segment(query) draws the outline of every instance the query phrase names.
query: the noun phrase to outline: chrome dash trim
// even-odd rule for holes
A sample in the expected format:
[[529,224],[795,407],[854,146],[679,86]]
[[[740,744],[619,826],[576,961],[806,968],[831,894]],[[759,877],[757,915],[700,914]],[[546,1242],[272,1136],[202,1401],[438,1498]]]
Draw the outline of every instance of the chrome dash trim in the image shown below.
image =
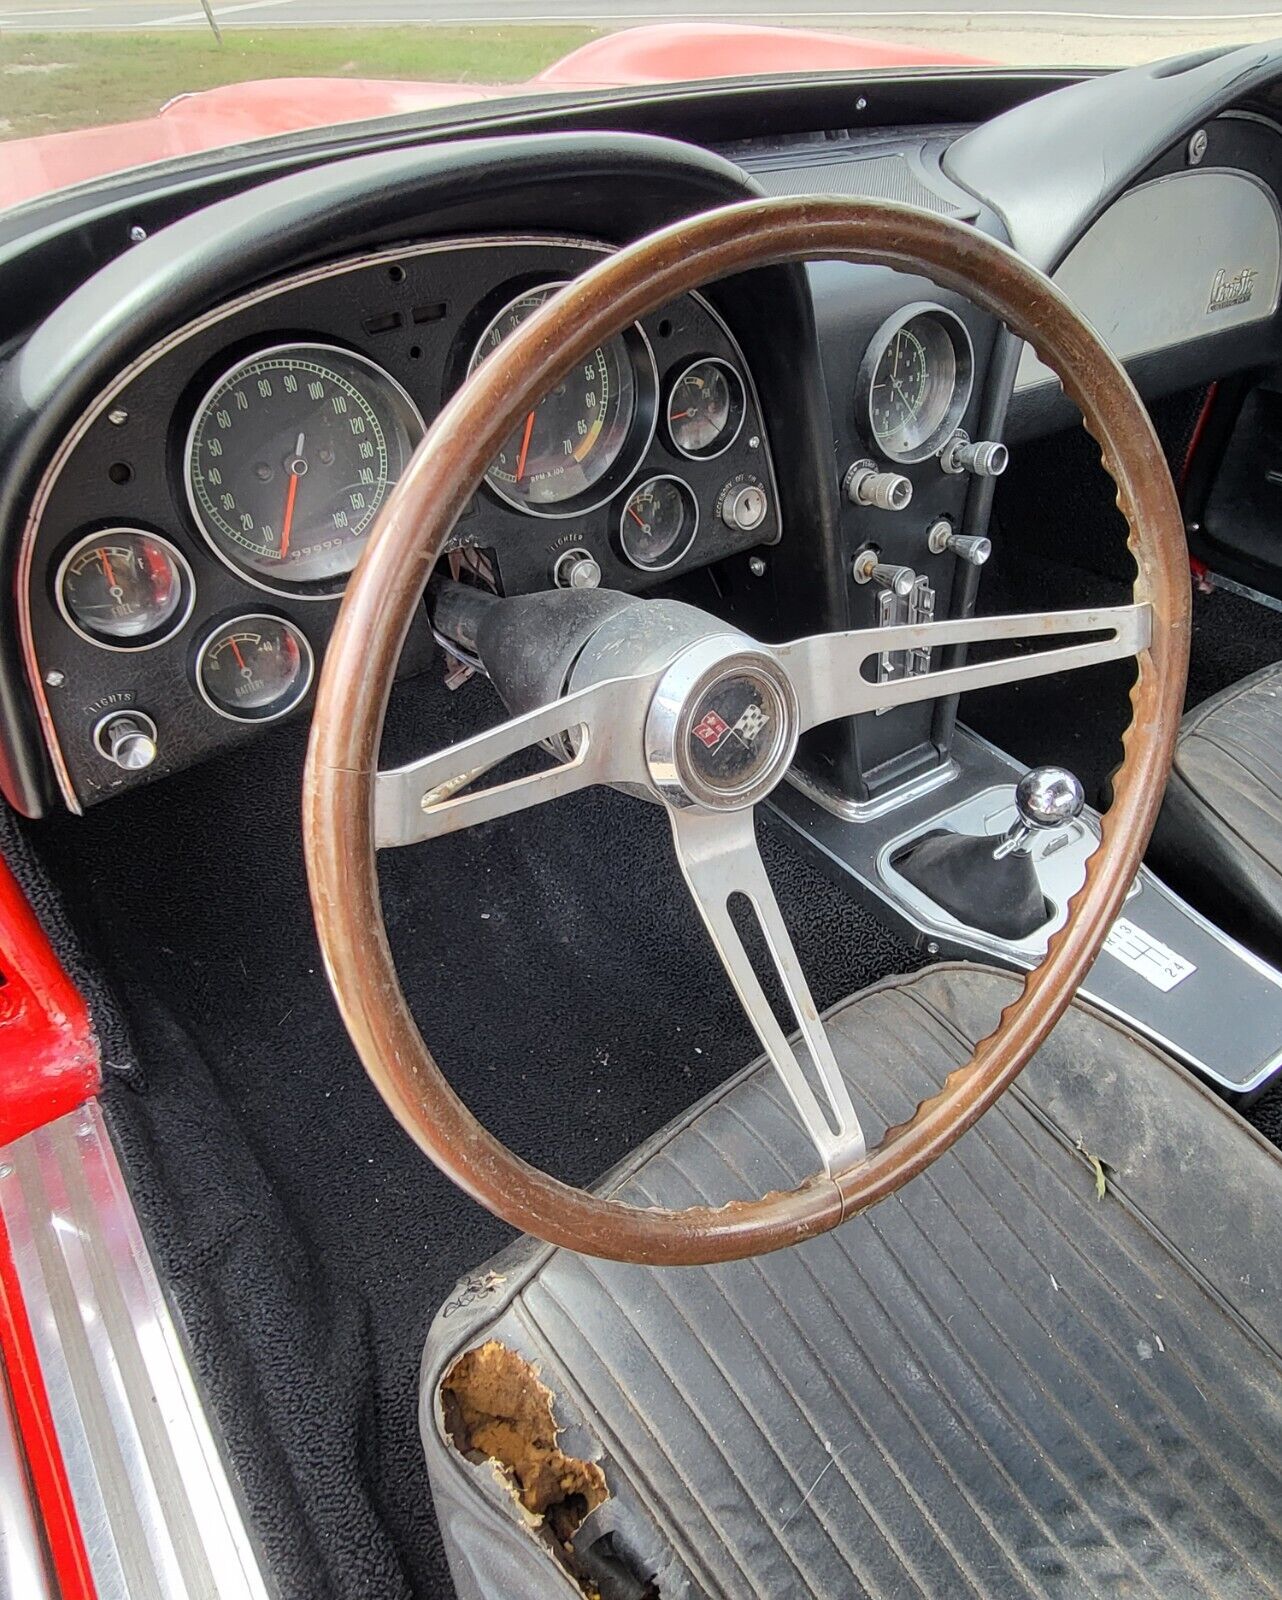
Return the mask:
[[161,1289],[97,1101],[0,1148],[0,1206],[99,1600],[267,1600],[267,1590],[238,1504]]

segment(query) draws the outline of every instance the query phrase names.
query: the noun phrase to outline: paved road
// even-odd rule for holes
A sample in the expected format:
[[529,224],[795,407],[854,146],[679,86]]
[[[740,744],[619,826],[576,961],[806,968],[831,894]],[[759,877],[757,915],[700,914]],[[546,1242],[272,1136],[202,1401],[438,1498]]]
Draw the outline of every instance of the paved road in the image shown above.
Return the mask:
[[[553,22],[624,26],[660,21],[734,20],[835,27],[867,33],[929,31],[937,36],[954,28],[994,30],[1111,31],[1196,34],[1235,30],[1242,36],[1263,37],[1272,26],[1282,33],[1282,0],[1270,5],[1258,0],[1023,0],[874,0],[864,9],[847,0],[803,0],[797,9],[736,0],[619,0],[617,10],[610,0],[212,0],[220,23],[226,26],[369,24],[375,22],[483,24]],[[38,30],[102,28],[170,28],[207,25],[198,0],[84,0],[80,5],[62,0],[0,0],[0,25]]]

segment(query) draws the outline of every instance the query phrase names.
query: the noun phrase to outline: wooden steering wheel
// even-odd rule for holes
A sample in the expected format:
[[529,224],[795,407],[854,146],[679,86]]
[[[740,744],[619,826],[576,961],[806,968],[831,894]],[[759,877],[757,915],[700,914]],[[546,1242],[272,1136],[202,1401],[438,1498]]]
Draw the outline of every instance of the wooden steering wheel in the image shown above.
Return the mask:
[[[890,1195],[944,1153],[1010,1085],[1066,1008],[1092,963],[1138,869],[1164,790],[1180,718],[1189,646],[1189,580],[1184,533],[1172,482],[1147,414],[1129,379],[1095,334],[1045,276],[978,232],[928,213],[885,202],[782,199],[746,202],[685,220],[604,260],[562,290],[501,344],[445,406],[391,495],[347,590],[320,677],[304,781],[304,838],[315,920],[331,983],[355,1049],[389,1108],[420,1147],[460,1188],[515,1226],[553,1244],[619,1260],[668,1265],[708,1263],[771,1251],[827,1230]],[[574,679],[562,699],[393,773],[376,768],[384,716],[402,644],[437,558],[492,460],[529,410],[598,344],[688,290],[746,268],[821,259],[877,264],[924,275],[968,297],[1031,343],[1079,408],[1116,486],[1138,572],[1130,606],[925,624],[925,640],[869,629],[764,646],[712,618],[675,625],[666,650],[614,653],[615,666]],[[446,1080],[410,1016],[389,948],[380,903],[375,850],[468,826],[594,783],[639,784],[666,806],[684,875],[735,986],[817,1149],[821,1170],[794,1190],[714,1208],[640,1209],[562,1183],[522,1160],[478,1124]],[[869,1151],[756,849],[751,809],[783,776],[802,730],[835,718],[1134,654],[1139,666],[1113,803],[1067,921],[994,1030],[916,1113]],[[886,649],[1056,636],[1093,634],[1092,640],[877,685],[862,676],[863,661]],[[745,770],[722,774],[701,762],[693,730],[729,687],[774,725]],[[726,908],[737,893],[752,903],[809,1051],[803,1061],[774,1020]],[[544,772],[476,792],[465,787],[471,777],[527,746],[562,736],[570,759]]]

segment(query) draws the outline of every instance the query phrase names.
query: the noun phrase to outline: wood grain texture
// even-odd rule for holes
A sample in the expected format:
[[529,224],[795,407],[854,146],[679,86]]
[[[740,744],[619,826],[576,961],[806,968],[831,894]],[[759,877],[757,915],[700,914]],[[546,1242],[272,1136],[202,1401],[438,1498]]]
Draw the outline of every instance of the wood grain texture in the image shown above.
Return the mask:
[[[1161,800],[1179,723],[1189,647],[1190,594],[1184,533],[1175,491],[1147,413],[1124,371],[1048,279],[1000,245],[960,224],[892,203],[782,198],[746,202],[689,219],[639,241],[573,281],[513,334],[446,405],[390,497],[349,585],[320,678],[304,782],[304,840],[316,925],[334,993],[357,1052],[390,1109],[423,1151],[467,1193],[515,1226],[552,1243],[594,1255],[653,1264],[701,1264],[775,1250],[821,1232],[893,1193],[947,1150],[1008,1087],[1062,1014],[1094,959],[1136,873]],[[404,1002],[381,914],[372,825],[374,779],[382,724],[402,642],[436,559],[493,457],[527,411],[597,344],[693,287],[756,266],[822,259],[889,265],[960,292],[1030,341],[1081,411],[1115,483],[1137,566],[1134,600],[1152,607],[1152,641],[1141,657],[1114,800],[1068,922],[975,1055],[857,1166],[833,1177],[819,1174],[793,1191],[713,1209],[641,1210],[568,1186],[522,1161],[477,1123],[437,1066]]]

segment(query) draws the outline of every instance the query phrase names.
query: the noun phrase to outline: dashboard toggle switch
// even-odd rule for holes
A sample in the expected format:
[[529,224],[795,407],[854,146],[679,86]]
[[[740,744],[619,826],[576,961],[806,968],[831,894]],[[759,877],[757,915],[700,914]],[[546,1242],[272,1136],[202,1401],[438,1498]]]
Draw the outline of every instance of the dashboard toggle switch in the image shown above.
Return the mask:
[[909,596],[917,580],[917,576],[911,567],[880,562],[876,547],[870,547],[858,553],[852,564],[852,576],[857,583],[866,584],[871,582],[901,598]]
[[937,555],[948,553],[978,568],[987,562],[992,552],[991,540],[984,536],[967,536],[956,533],[951,522],[946,518],[939,518],[928,531],[927,542],[930,553]]
[[94,743],[104,757],[125,771],[142,771],[153,763],[158,752],[157,731],[153,720],[143,712],[111,713],[99,722],[94,732]]
[[880,470],[872,460],[857,461],[848,469],[843,480],[843,493],[852,504],[890,511],[902,511],[909,505],[913,494],[913,485],[907,477],[898,473]]
[[971,441],[965,430],[958,429],[944,446],[939,455],[940,464],[945,473],[960,475],[968,471],[976,476],[990,478],[999,476],[1005,471],[1009,461],[1009,452],[1005,445],[997,441]]

